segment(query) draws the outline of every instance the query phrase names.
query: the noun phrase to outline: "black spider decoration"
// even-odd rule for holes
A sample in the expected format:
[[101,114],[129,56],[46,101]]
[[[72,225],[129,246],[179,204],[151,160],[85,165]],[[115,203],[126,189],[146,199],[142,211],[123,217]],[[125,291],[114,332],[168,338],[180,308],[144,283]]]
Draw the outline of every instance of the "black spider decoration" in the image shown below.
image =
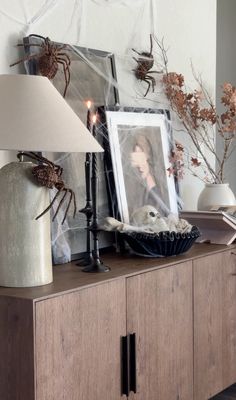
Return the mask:
[[17,44],[17,46],[31,47],[31,46],[40,48],[40,52],[25,56],[25,57],[11,64],[10,67],[14,66],[22,62],[32,60],[36,60],[37,64],[38,71],[41,75],[46,77],[51,80],[55,77],[58,71],[60,64],[63,68],[65,83],[65,87],[63,97],[65,97],[70,81],[70,67],[71,61],[69,55],[65,52],[69,50],[67,48],[67,44],[59,45],[53,42],[47,37],[46,38],[42,36],[34,34],[28,36],[31,37],[35,37],[41,39],[42,43]]
[[39,162],[40,164],[33,167],[32,173],[36,179],[39,184],[46,187],[50,189],[56,188],[58,191],[52,200],[49,205],[41,214],[36,217],[36,220],[43,216],[47,212],[49,211],[60,194],[64,193],[63,194],[60,201],[52,220],[54,221],[57,215],[60,208],[64,202],[69,193],[69,200],[65,212],[63,219],[62,224],[64,223],[68,213],[71,204],[73,199],[74,210],[73,217],[75,217],[77,206],[76,208],[76,203],[75,194],[72,189],[66,187],[61,177],[63,170],[60,166],[55,164],[46,158],[37,154],[33,152],[21,152],[18,154],[18,158],[25,156],[30,158]]
[[149,74],[158,73],[162,73],[162,71],[150,71],[154,64],[154,58],[152,53],[153,49],[153,43],[152,36],[150,33],[150,51],[148,52],[141,52],[141,53],[134,49],[132,49],[132,50],[141,57],[136,58],[134,56],[133,58],[137,63],[137,67],[133,70],[137,79],[146,82],[148,86],[146,91],[144,95],[145,98],[149,91],[151,86],[152,86],[152,90],[154,93],[154,89],[156,84],[154,77]]

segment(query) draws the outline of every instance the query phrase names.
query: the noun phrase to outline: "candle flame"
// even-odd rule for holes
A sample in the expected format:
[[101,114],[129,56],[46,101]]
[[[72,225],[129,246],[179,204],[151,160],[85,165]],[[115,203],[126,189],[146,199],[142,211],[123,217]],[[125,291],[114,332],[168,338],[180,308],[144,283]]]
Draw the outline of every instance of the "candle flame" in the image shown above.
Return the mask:
[[96,116],[95,113],[92,117],[92,121],[94,125],[96,122]]
[[89,99],[86,103],[88,109],[92,108],[91,107],[92,103]]

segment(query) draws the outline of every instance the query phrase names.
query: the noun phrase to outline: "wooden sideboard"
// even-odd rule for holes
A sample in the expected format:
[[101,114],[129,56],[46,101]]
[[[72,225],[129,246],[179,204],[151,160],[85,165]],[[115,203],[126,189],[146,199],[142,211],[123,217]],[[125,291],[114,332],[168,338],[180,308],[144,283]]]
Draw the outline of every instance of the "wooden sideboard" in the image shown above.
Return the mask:
[[236,381],[236,246],[197,244],[187,253],[176,257],[153,259],[110,254],[103,257],[105,263],[111,267],[111,272],[102,274],[86,274],[72,263],[54,268],[54,283],[42,287],[22,289],[0,288],[0,400],[118,400],[128,398],[134,400],[206,400]]

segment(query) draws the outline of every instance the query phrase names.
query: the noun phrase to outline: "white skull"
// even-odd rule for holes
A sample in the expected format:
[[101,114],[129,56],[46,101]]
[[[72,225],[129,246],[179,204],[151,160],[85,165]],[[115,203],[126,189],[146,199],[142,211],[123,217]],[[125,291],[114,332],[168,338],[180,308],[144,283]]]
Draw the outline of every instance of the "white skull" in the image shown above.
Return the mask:
[[159,213],[154,206],[147,205],[140,208],[136,209],[133,213],[131,217],[131,223],[135,225],[135,226],[154,225],[156,224],[157,219],[161,218]]

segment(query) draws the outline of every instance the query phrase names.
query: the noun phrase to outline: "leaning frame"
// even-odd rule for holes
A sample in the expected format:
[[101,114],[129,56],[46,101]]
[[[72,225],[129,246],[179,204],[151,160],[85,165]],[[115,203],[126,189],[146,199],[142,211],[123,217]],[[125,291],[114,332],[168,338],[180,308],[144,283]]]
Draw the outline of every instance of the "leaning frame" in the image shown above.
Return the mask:
[[[111,105],[116,105],[119,101],[116,80],[115,64],[114,55],[108,52],[76,46],[66,45],[66,50],[70,56],[71,60],[71,81],[66,94],[65,99],[72,108],[84,123],[86,125],[87,114],[86,101],[91,100],[95,109],[102,104]],[[86,250],[86,222],[83,214],[77,213],[75,221],[69,215],[63,227],[56,223],[52,223],[52,240],[54,259],[55,263],[60,262],[69,261],[68,256],[64,257],[64,248],[68,248],[67,252],[71,251],[71,259],[75,259]],[[85,186],[84,167],[85,155],[79,154],[57,154],[55,161],[60,163],[64,169],[64,173],[65,179],[75,192],[77,196],[78,209],[85,207]],[[103,162],[103,154],[98,156],[98,200],[99,222],[109,214],[108,198],[106,190]],[[26,55],[31,55],[39,52],[39,47],[29,46],[29,43],[40,44],[40,39],[36,35],[31,35],[23,39]],[[63,72],[61,68],[58,72],[52,82],[61,94],[63,94],[64,86]],[[99,243],[101,248],[112,246],[113,241],[112,237],[106,233],[101,233]],[[37,74],[37,61],[33,59],[25,63],[27,73],[32,74]],[[66,244],[63,236],[66,232]],[[57,252],[61,253],[59,257],[55,256]],[[54,43],[61,46],[61,43]]]
[[[162,215],[167,215],[170,213],[178,214],[178,189],[174,176],[169,176],[168,169],[170,165],[169,158],[172,146],[172,137],[171,126],[168,113],[164,110],[154,110],[150,109],[146,110],[128,107],[129,108],[105,108],[106,123],[110,147],[111,158],[119,217],[123,222],[130,223],[130,219],[134,210],[145,205],[151,205],[157,209]],[[145,156],[145,150],[139,148],[143,146],[147,153]]]

